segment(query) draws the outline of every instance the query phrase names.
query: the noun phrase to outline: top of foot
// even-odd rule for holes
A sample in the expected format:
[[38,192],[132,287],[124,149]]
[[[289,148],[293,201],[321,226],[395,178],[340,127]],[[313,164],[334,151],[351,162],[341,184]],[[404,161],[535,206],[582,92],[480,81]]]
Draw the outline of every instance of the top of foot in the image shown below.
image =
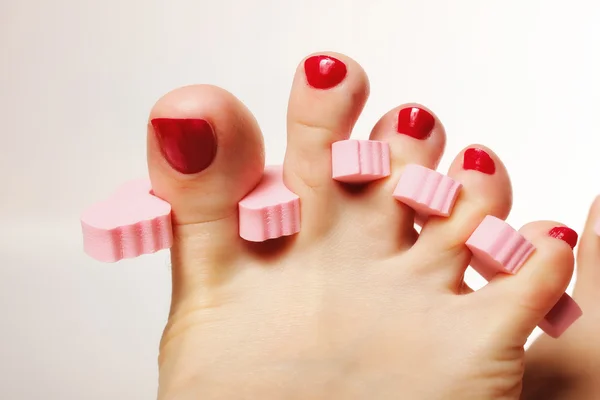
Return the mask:
[[389,143],[391,164],[389,176],[358,187],[332,180],[331,144],[348,138],[370,92],[364,69],[345,55],[326,53],[307,57],[297,69],[288,106],[287,149],[283,171],[284,184],[300,198],[301,232],[280,240],[252,244],[238,237],[238,204],[260,181],[264,168],[262,135],[253,116],[233,95],[217,87],[199,85],[178,89],[161,98],[151,111],[148,127],[148,153],[150,176],[155,194],[171,204],[174,238],[172,250],[173,296],[169,321],[160,348],[160,399],[252,399],[453,399],[518,398],[521,387],[523,347],[528,337],[563,293],[572,274],[573,258],[570,244],[549,234],[559,223],[543,221],[527,225],[520,232],[536,249],[516,275],[500,275],[484,288],[473,293],[462,280],[472,254],[464,244],[487,214],[504,220],[511,209],[511,188],[506,168],[492,151],[480,145],[469,146],[455,158],[447,175],[463,187],[449,215],[427,219],[418,235],[414,228],[415,212],[392,196],[405,167],[411,163],[435,170],[442,155],[446,138],[442,124],[431,110],[416,104],[404,104],[386,113],[374,127],[369,138]]

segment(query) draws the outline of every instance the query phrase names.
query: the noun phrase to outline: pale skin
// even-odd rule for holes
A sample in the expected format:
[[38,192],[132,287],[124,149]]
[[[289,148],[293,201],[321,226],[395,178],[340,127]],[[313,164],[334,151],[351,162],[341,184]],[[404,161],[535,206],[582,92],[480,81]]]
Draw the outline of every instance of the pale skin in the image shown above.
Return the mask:
[[[592,290],[578,289],[577,298],[591,318],[582,319],[559,341],[544,337],[526,358],[523,347],[531,332],[564,292],[573,274],[574,256],[570,244],[547,233],[563,224],[551,221],[532,222],[519,230],[538,248],[518,274],[499,277],[475,293],[462,281],[471,256],[464,243],[486,214],[506,219],[513,203],[510,182],[505,166],[491,150],[479,145],[466,147],[483,149],[496,165],[493,174],[465,168],[463,153],[458,154],[447,173],[464,185],[451,217],[428,219],[419,235],[414,229],[414,212],[391,197],[404,164],[417,163],[434,169],[442,157],[446,136],[442,123],[437,119],[428,137],[419,139],[397,132],[398,111],[415,105],[402,105],[385,114],[372,130],[371,138],[391,143],[392,176],[353,190],[331,179],[331,143],[348,138],[369,94],[367,75],[356,62],[341,54],[329,53],[347,66],[347,74],[339,84],[325,90],[309,86],[302,62],[298,68],[290,94],[284,176],[286,185],[301,198],[302,229],[297,235],[264,243],[248,243],[238,236],[237,203],[259,182],[265,162],[262,135],[252,114],[230,93],[212,86],[199,85],[177,89],[158,100],[149,118],[198,119],[209,121],[217,139],[217,153],[209,166],[198,173],[181,173],[165,160],[152,123],[148,123],[148,155],[150,176],[155,193],[173,206],[174,244],[172,248],[173,292],[170,316],[160,346],[159,400],[214,399],[520,399],[523,386],[524,364],[543,372],[538,361],[549,357],[561,369],[574,352],[587,359],[594,356],[575,343],[595,326]],[[579,256],[582,270],[587,270],[591,280],[600,279],[587,262],[600,259],[600,247],[588,226]]]

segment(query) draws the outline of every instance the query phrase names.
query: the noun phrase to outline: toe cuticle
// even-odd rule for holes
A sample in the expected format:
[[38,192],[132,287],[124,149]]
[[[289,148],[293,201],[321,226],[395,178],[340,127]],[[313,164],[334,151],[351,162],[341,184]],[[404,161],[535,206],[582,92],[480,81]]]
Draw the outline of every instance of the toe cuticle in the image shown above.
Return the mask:
[[482,149],[478,148],[469,148],[464,152],[463,159],[463,168],[466,170],[472,170],[484,173],[484,174],[493,175],[496,169],[494,161],[488,153]]
[[572,229],[565,226],[558,226],[551,229],[548,233],[550,237],[562,240],[568,244],[573,249],[576,245],[578,240],[578,236],[577,232]]
[[431,113],[420,107],[408,107],[400,110],[398,114],[397,127],[397,132],[400,134],[404,134],[420,140],[427,139],[431,134],[435,125],[435,119]]
[[205,119],[182,119],[156,118],[151,121],[161,153],[172,168],[183,174],[195,174],[200,172],[209,167],[215,157],[217,144],[215,135],[212,127]]
[[345,79],[347,72],[347,67],[342,61],[330,56],[322,55],[308,57],[304,63],[304,69],[307,81],[310,86],[316,89],[330,89],[340,84]]

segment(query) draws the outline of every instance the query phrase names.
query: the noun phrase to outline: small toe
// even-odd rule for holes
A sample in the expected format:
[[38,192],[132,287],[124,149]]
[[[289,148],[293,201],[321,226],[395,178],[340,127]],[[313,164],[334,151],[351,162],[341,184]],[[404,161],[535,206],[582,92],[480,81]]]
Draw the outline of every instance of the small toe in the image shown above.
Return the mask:
[[446,249],[462,248],[465,242],[485,216],[490,215],[503,219],[507,218],[512,205],[512,190],[510,180],[505,167],[497,155],[487,148],[480,145],[472,145],[463,150],[453,162],[448,173],[449,177],[462,184],[458,197],[449,217],[434,217],[425,222],[421,232],[421,239],[425,245],[436,244]]
[[[570,319],[569,324],[580,315],[574,315],[568,310],[561,310],[562,306],[571,307],[563,296],[573,274],[574,264],[573,248],[577,241],[577,232],[557,222],[539,221],[525,225],[519,232],[534,246],[535,250],[515,274],[497,274],[487,286],[471,295],[487,300],[492,312],[505,319],[506,334],[514,336],[522,346],[537,325],[545,327],[547,331],[557,337],[566,327],[562,319]],[[567,311],[569,315],[556,315]],[[559,301],[558,307],[552,310]]]
[[485,217],[489,215],[504,219],[508,216],[512,203],[512,191],[509,177],[505,167],[498,157],[489,149],[480,145],[472,145],[463,150],[453,162],[447,176],[461,185],[454,204],[450,209],[449,216],[433,216],[424,221],[421,231],[420,236],[412,250],[418,254],[437,254],[441,262],[424,264],[425,268],[434,269],[449,286],[453,290],[462,287],[464,274],[472,256],[465,243]]
[[[339,224],[342,230],[354,236],[359,235],[366,244],[375,236],[379,239],[368,246],[370,256],[390,257],[411,247],[414,243],[417,236],[414,226],[414,212],[409,206],[395,199],[394,192],[400,178],[407,164],[422,165],[428,168],[435,168],[443,153],[446,138],[443,125],[433,113],[423,106],[415,104],[407,104],[392,109],[381,118],[372,130],[369,141],[346,141],[336,143],[334,147],[334,172],[347,172],[347,176],[356,177],[358,181],[342,183],[337,200],[342,208],[347,210]],[[371,181],[359,181],[364,175],[378,178]]]
[[370,188],[371,194],[368,199],[360,199],[369,210],[361,213],[362,217],[370,221],[358,222],[362,225],[371,227],[375,232],[385,232],[385,236],[381,240],[389,243],[385,250],[389,253],[406,249],[413,245],[417,235],[414,230],[415,214],[409,206],[395,199],[393,195],[400,178],[406,166],[410,164],[420,165],[430,169],[436,168],[444,152],[446,137],[444,126],[434,113],[423,105],[411,103],[402,105],[391,110],[380,119],[371,132],[370,140],[381,141],[389,144],[390,163],[390,176],[373,183]]

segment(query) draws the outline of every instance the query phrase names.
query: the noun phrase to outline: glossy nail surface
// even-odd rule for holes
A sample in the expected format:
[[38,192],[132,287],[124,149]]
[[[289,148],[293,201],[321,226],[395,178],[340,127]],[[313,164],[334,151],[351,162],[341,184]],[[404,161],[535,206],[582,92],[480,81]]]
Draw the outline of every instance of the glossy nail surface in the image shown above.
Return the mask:
[[471,148],[464,151],[463,162],[463,168],[466,170],[474,170],[485,174],[492,175],[495,173],[495,165],[494,161],[489,154],[482,149],[476,148]]
[[555,227],[550,230],[548,234],[551,237],[565,241],[571,248],[575,247],[578,241],[578,234],[573,229],[563,226],[558,226],[560,227]]
[[304,63],[304,69],[308,84],[314,88],[319,89],[329,89],[338,85],[343,81],[347,73],[347,67],[342,61],[330,56],[321,55],[307,58]]
[[435,124],[435,119],[431,113],[419,107],[409,107],[400,110],[398,115],[397,128],[398,133],[407,135],[420,140],[425,139],[430,136]]
[[180,119],[158,118],[151,121],[161,152],[172,168],[183,174],[192,174],[200,172],[207,168],[212,162],[216,154],[216,138],[212,128],[208,122],[202,119]]

